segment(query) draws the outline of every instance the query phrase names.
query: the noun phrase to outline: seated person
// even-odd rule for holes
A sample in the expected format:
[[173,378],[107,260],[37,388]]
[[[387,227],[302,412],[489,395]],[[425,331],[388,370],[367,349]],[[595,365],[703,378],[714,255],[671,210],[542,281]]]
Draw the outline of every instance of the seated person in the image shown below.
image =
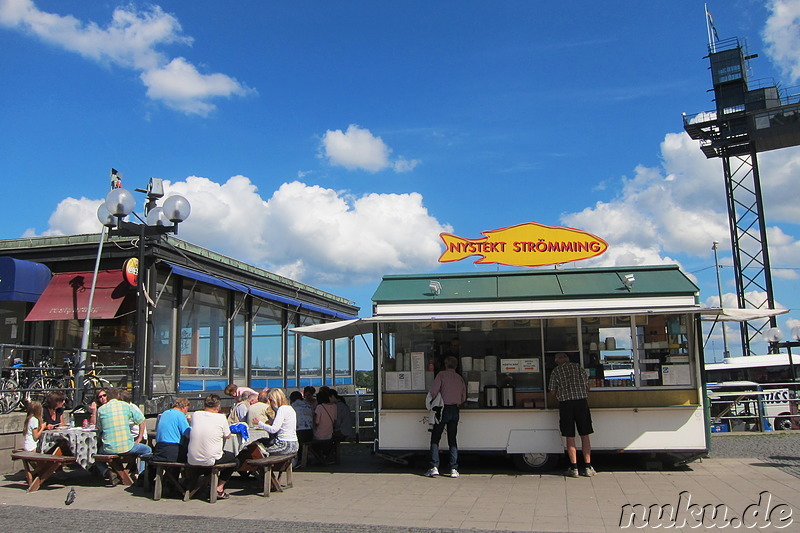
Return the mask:
[[191,428],[187,418],[189,407],[189,400],[185,398],[177,398],[172,408],[166,411],[159,416],[156,428],[156,443],[154,447],[152,457],[154,461],[175,462],[187,462],[188,440]]
[[47,394],[43,407],[43,421],[46,429],[50,430],[62,426],[68,425],[63,415],[65,409],[66,395],[61,391],[52,391]]
[[313,440],[313,419],[314,415],[312,406],[307,402],[302,393],[298,391],[295,391],[290,394],[291,407],[295,410],[297,422],[296,433],[297,431],[298,442],[302,443]]
[[31,401],[28,405],[26,418],[23,427],[23,437],[24,435],[23,448],[24,451],[36,451],[38,446],[39,441],[41,434],[45,427],[42,419],[43,413],[43,408],[41,403],[37,401]]
[[258,397],[257,393],[245,392],[240,395],[241,400],[233,406],[227,418],[229,424],[246,423],[250,405],[254,404],[258,401]]
[[[130,429],[131,422],[144,427],[145,418],[139,409],[126,402],[120,401],[120,390],[112,387],[107,390],[108,402],[97,410],[97,425],[98,433],[101,443],[98,450],[102,454],[117,454],[124,453],[137,455],[150,454],[151,448],[141,442],[144,432],[142,432],[134,439]],[[114,472],[110,470],[105,463],[96,463],[100,473],[114,485],[120,481]],[[143,471],[145,464],[140,462],[138,470],[139,475]]]
[[290,405],[282,389],[278,388],[272,388],[268,394],[268,401],[270,405],[275,411],[275,416],[272,424],[266,424],[257,418],[253,419],[257,427],[267,430],[270,434],[276,434],[276,438],[267,448],[267,452],[271,455],[285,455],[298,453],[299,447],[296,428],[297,423],[295,411]]
[[315,409],[314,430],[314,439],[319,440],[329,440],[333,438],[334,426],[338,411],[336,405],[331,402],[330,391],[321,389],[317,396],[317,405]]
[[88,423],[92,425],[96,425],[96,413],[98,408],[108,402],[107,389],[101,388],[96,391],[95,396],[95,400],[89,405],[89,409],[91,414]]
[[[147,438],[147,434],[146,423],[136,424],[133,422],[130,423],[130,428],[132,436],[136,440],[141,433],[142,438],[137,440],[137,442],[145,442]],[[129,403],[134,410],[141,412],[138,406],[132,403],[132,394],[130,390],[126,389],[120,389],[120,401]]]
[[333,450],[334,443],[333,438],[334,426],[337,415],[337,407],[333,402],[328,388],[321,387],[317,395],[317,405],[315,409],[314,428],[313,432],[315,441],[326,441],[322,443],[316,443],[315,447],[328,459]]
[[311,405],[312,409],[316,407],[317,403],[316,394],[316,389],[312,386],[305,386],[303,392],[303,399]]
[[337,417],[334,424],[334,431],[342,441],[351,439],[355,436],[355,432],[352,415],[351,411],[344,398],[340,396],[334,388],[329,391],[336,404],[337,410]]
[[256,418],[263,422],[265,421],[271,423],[275,415],[275,410],[268,404],[268,391],[263,391],[257,394],[257,402],[250,405],[248,410],[247,421],[248,426],[252,427],[256,427],[254,420]]
[[203,411],[197,411],[192,414],[187,461],[190,465],[199,466],[211,466],[224,463],[236,463],[235,467],[225,469],[220,471],[217,488],[217,498],[226,499],[230,496],[223,490],[226,483],[238,467],[239,462],[233,453],[223,449],[225,439],[230,438],[231,432],[225,415],[220,412],[220,397],[215,394],[210,394],[205,398]]

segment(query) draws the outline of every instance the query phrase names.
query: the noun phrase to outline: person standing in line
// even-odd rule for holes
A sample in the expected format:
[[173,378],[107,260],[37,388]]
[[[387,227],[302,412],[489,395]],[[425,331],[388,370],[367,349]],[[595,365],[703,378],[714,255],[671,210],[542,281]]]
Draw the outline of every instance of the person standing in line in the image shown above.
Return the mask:
[[577,363],[571,362],[569,356],[562,352],[555,355],[556,368],[552,372],[548,389],[550,393],[559,403],[559,425],[562,436],[566,438],[566,450],[570,465],[564,475],[568,477],[579,477],[575,436],[576,425],[581,439],[581,448],[585,466],[583,476],[590,477],[597,474],[591,463],[591,450],[590,435],[593,431],[591,415],[587,400],[589,388],[588,378],[584,369]]
[[455,356],[448,356],[444,361],[444,369],[435,376],[430,392],[431,397],[441,396],[443,403],[442,416],[440,421],[435,424],[432,430],[430,447],[431,459],[431,467],[424,475],[428,477],[434,477],[439,475],[439,444],[443,432],[446,427],[449,450],[450,477],[455,478],[459,477],[458,466],[457,431],[460,405],[466,401],[466,385],[462,377],[456,371],[458,360]]

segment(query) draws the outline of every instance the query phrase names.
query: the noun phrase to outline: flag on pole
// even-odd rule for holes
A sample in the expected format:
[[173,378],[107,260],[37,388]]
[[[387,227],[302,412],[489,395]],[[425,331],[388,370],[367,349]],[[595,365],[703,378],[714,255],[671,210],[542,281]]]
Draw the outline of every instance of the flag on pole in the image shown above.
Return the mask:
[[706,8],[706,13],[708,21],[709,26],[715,42],[719,41],[719,39],[717,31],[714,24],[713,18],[709,10],[707,9]]
[[111,168],[110,177],[111,185],[111,189],[117,189],[122,187],[122,174],[114,168]]

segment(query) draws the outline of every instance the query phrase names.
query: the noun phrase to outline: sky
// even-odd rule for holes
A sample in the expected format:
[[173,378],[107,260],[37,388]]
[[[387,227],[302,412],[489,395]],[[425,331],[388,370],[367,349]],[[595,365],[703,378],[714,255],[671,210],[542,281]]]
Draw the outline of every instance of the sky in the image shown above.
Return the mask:
[[[510,268],[473,264],[474,258],[446,264],[437,262],[443,249],[440,232],[478,239],[482,232],[529,222],[583,229],[609,242],[608,252],[566,268],[676,263],[698,284],[703,305],[719,305],[713,244],[717,240],[724,306],[737,306],[721,159],[708,159],[683,131],[682,115],[714,109],[704,3],[695,0],[611,1],[529,1],[283,2],[0,0],[0,175],[7,200],[0,212],[0,239],[100,232],[96,211],[108,191],[110,168],[121,171],[125,188],[145,188],[151,177],[163,178],[168,194],[182,194],[191,202],[192,214],[180,227],[179,238],[355,301],[369,317],[372,296],[384,274],[480,271]],[[750,79],[767,79],[793,95],[800,92],[800,0],[720,0],[707,2],[719,37],[744,39],[752,55]],[[758,155],[776,306],[792,310],[777,321],[787,341],[800,320],[800,193],[800,148],[792,147]],[[721,360],[723,349],[719,326],[707,337],[706,360]],[[728,336],[731,353],[737,355],[738,327],[732,325]],[[359,350],[357,368],[372,368],[369,354]]]

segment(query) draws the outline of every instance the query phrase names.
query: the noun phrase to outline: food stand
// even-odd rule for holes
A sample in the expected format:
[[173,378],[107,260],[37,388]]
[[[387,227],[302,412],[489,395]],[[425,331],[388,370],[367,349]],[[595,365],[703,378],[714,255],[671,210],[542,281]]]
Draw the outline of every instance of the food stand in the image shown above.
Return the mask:
[[[468,400],[461,412],[458,438],[460,451],[505,453],[511,455],[519,467],[532,470],[550,467],[564,449],[559,431],[557,405],[545,392],[557,353],[564,352],[587,369],[591,388],[589,399],[594,423],[593,450],[656,453],[676,464],[704,455],[708,448],[708,422],[700,372],[702,356],[699,315],[698,288],[674,264],[641,267],[529,270],[456,274],[386,275],[373,296],[373,317],[295,329],[300,333],[322,338],[374,332],[377,417],[376,450],[383,454],[405,455],[429,450],[429,422],[425,404],[426,393],[445,355],[459,357],[459,371],[467,382]],[[625,370],[628,379],[613,379],[608,368]]]

